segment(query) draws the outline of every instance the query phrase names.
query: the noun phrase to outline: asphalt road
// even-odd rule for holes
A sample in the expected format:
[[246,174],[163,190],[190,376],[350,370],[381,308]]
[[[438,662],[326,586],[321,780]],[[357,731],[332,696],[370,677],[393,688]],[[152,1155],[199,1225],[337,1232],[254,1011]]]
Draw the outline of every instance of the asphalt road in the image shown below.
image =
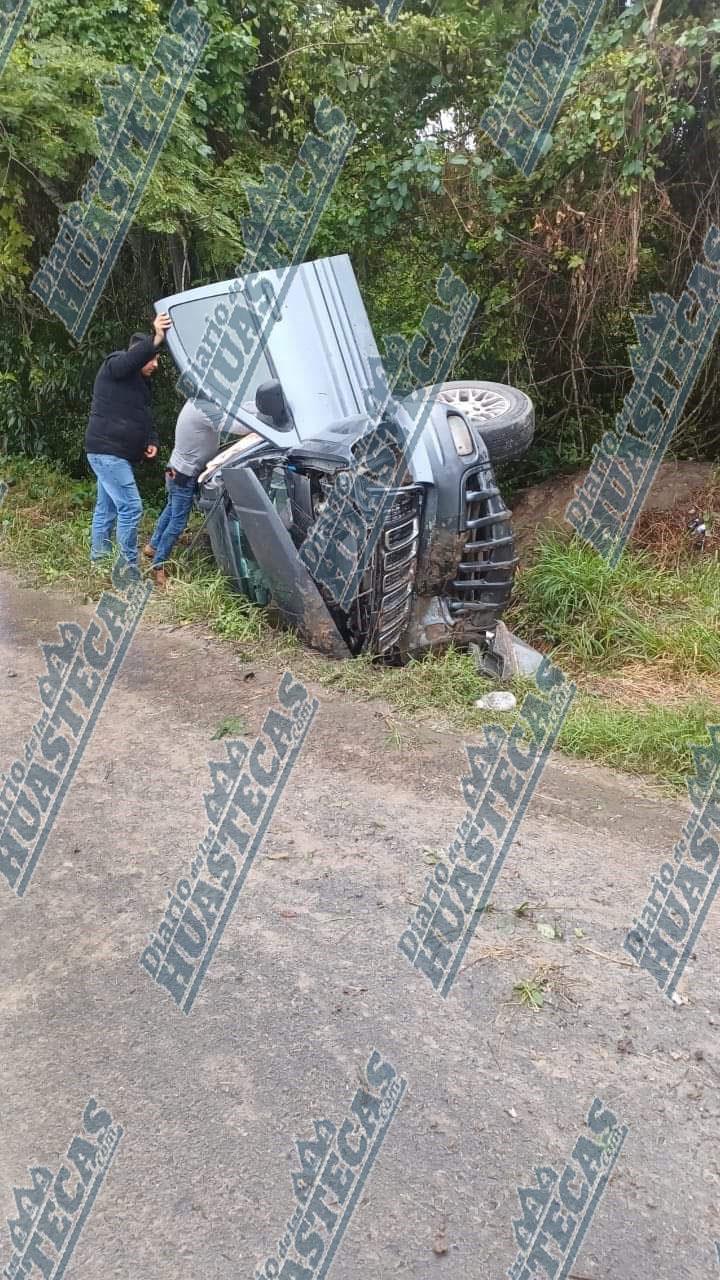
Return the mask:
[[[407,727],[393,746],[382,706],[310,689],[321,703],[189,1015],[139,967],[139,959],[209,823],[201,798],[211,783],[207,762],[227,757],[213,733],[226,716],[244,716],[252,743],[276,698],[281,671],[248,663],[198,630],[155,628],[142,621],[25,895],[19,899],[0,878],[3,1049],[0,1100],[0,1206],[3,1218],[19,1218],[12,1187],[31,1186],[30,1164],[49,1169],[56,1191],[37,1236],[43,1191],[21,1202],[18,1248],[36,1232],[31,1277],[50,1275],[79,1222],[67,1275],[91,1280],[226,1280],[250,1276],[273,1253],[297,1204],[291,1175],[302,1168],[294,1140],[313,1138],[313,1121],[321,1121],[315,1155],[336,1141],[345,1155],[313,1193],[315,1225],[301,1234],[306,1260],[283,1274],[320,1276],[329,1257],[333,1280],[450,1277],[500,1280],[517,1256],[512,1220],[520,1216],[518,1187],[531,1185],[535,1168],[572,1169],[578,1216],[600,1168],[586,1115],[597,1097],[629,1131],[569,1273],[584,1280],[680,1280],[717,1274],[720,1082],[717,910],[710,914],[681,987],[685,1002],[674,1008],[622,952],[622,939],[690,810],[629,779],[551,758],[451,993],[445,1000],[398,953],[395,945],[464,809],[459,779],[464,769],[463,743],[441,723]],[[21,753],[41,706],[36,681],[44,666],[37,642],[55,640],[58,621],[90,622],[92,611],[60,596],[20,589],[0,574],[0,768]],[[90,1204],[102,1162],[97,1139],[115,1140],[106,1109],[123,1132],[102,1184]],[[514,988],[523,985],[544,1000],[534,1011]],[[69,1171],[61,1201],[54,1176],[64,1163]],[[0,1262],[7,1266],[14,1248],[4,1232]],[[378,1157],[361,1179],[361,1152]],[[328,1242],[348,1209],[343,1238]],[[526,1202],[537,1218],[543,1194]]]

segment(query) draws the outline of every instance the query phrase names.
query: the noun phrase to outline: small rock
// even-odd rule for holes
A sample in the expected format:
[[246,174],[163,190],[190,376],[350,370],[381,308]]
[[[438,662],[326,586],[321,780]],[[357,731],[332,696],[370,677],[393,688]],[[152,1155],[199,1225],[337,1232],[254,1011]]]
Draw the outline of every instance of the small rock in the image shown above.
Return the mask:
[[445,1228],[441,1228],[436,1231],[433,1243],[433,1251],[438,1257],[448,1252],[448,1248]]
[[516,705],[516,698],[511,692],[495,691],[483,696],[475,702],[475,706],[480,709],[484,709],[494,711],[508,711],[513,709]]

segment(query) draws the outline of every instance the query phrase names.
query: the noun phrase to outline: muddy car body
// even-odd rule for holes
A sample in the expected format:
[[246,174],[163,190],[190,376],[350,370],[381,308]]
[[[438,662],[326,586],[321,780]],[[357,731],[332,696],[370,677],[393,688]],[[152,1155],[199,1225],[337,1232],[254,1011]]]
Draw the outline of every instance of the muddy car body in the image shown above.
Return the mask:
[[[369,412],[380,358],[349,258],[342,256],[310,262],[288,272],[266,272],[185,292],[157,301],[156,311],[168,311],[174,323],[167,340],[187,395],[198,387],[226,411],[225,432],[242,436],[212,460],[201,478],[200,507],[205,513],[215,558],[237,588],[258,604],[270,604],[311,646],[338,657],[370,652],[400,662],[430,649],[487,642],[509,601],[516,564],[510,518],[495,481],[493,461],[520,455],[531,439],[534,423],[533,406],[523,392],[493,383],[449,383],[406,397],[396,392],[378,418]],[[327,505],[358,471],[359,458],[381,428],[403,442],[404,452],[391,484],[366,475],[363,483],[377,491],[378,515],[371,537],[356,536],[355,554],[361,567],[350,599],[328,588],[327,567],[308,554]],[[337,534],[346,551],[352,541],[345,527]]]

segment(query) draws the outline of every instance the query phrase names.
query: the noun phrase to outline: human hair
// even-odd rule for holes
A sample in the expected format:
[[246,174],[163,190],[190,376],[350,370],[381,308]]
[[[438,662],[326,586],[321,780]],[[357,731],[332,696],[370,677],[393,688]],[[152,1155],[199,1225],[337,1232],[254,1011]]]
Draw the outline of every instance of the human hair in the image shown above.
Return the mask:
[[128,350],[135,346],[140,342],[146,341],[150,335],[148,333],[140,332],[135,332],[131,337],[128,346]]

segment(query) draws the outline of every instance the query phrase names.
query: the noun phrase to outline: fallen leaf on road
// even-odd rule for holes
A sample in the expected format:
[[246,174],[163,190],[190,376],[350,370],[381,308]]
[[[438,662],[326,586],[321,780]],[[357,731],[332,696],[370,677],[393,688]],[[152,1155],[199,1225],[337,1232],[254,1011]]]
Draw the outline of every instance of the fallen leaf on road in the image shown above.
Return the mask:
[[537,930],[544,938],[551,939],[555,939],[557,935],[556,934],[555,926],[550,924],[541,922],[536,925]]

